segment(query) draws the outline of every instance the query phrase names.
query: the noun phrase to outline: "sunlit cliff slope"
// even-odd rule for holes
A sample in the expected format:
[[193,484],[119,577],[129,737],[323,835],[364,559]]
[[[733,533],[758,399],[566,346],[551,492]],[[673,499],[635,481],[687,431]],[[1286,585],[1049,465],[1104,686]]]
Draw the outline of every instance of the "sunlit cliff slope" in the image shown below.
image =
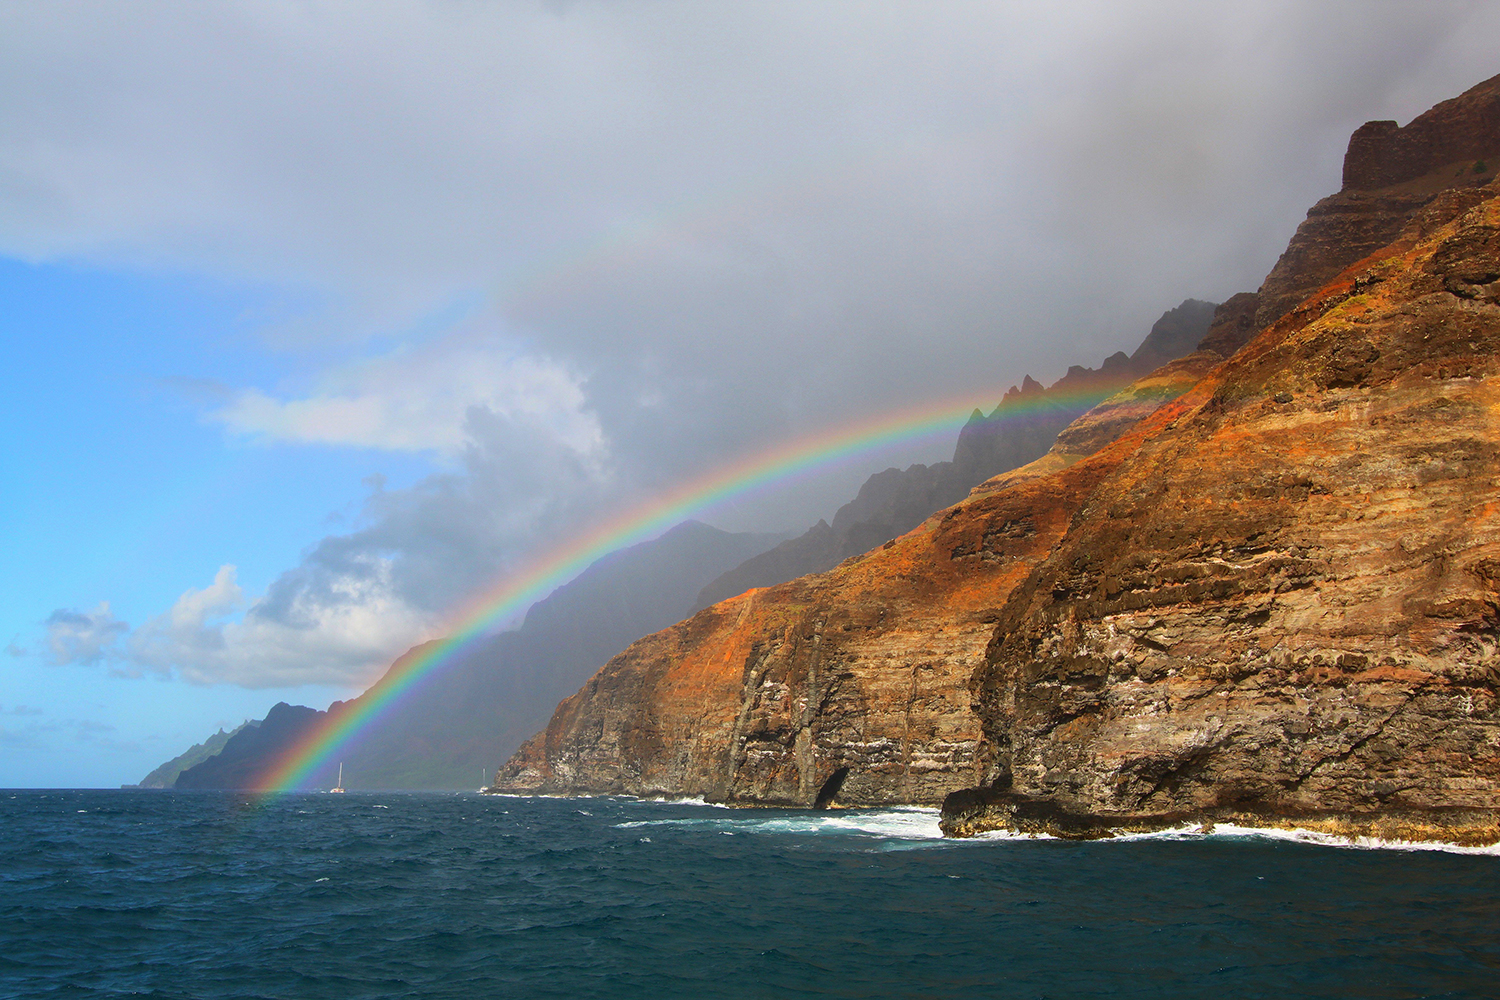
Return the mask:
[[945,801],[945,828],[960,835],[1000,827],[1075,836],[1214,820],[1315,825],[1342,832],[1492,842],[1500,836],[1500,658],[1500,352],[1500,186],[1489,181],[1500,162],[1500,77],[1402,127],[1364,126],[1351,144],[1343,191],[1315,207],[1258,293],[1226,301],[1199,352],[1162,368],[1083,416],[1037,462],[991,480],[909,533],[827,572],[740,595],[631,646],[558,707],[549,726],[505,765],[501,790],[701,795],[726,802],[822,805]]

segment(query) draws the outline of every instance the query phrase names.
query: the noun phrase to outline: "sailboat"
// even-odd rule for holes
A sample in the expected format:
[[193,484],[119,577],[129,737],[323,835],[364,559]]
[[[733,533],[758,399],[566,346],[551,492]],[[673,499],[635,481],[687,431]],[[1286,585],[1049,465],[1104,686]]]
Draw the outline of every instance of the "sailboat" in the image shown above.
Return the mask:
[[478,790],[478,792],[483,793],[486,791],[488,783],[487,772],[487,768],[482,768],[482,778],[481,785]]
[[330,789],[330,793],[344,794],[345,790],[342,786],[342,761],[340,764],[338,782],[336,786]]

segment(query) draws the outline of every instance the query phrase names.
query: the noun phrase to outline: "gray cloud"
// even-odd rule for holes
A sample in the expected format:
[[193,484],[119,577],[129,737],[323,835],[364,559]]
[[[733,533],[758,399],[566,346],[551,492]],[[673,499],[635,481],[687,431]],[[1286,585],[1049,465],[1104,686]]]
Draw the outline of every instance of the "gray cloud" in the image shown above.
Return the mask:
[[84,612],[62,609],[55,610],[45,621],[47,645],[52,662],[59,665],[74,663],[96,663],[111,655],[114,643],[129,630],[129,625],[113,617],[107,600],[92,611]]
[[[176,376],[228,432],[290,443],[430,451],[444,469],[408,490],[374,489],[355,528],[323,540],[257,599],[169,612],[133,633],[121,664],[244,683],[359,676],[378,639],[416,638],[464,594],[598,516],[790,437],[905,403],[972,392],[982,402],[1030,371],[1045,381],[1137,342],[1157,314],[1186,297],[1219,298],[1258,285],[1309,204],[1336,187],[1347,134],[1367,118],[1408,118],[1499,70],[1500,7],[1483,3],[1268,3],[886,4],[11,4],[0,14],[0,253],[189,274],[278,289],[292,305],[266,315],[257,333],[289,361],[281,383],[222,387]],[[831,512],[872,468],[849,467],[723,514],[728,527],[797,528]],[[53,657],[100,660],[122,634],[109,623],[61,622]],[[893,464],[947,457],[930,444],[884,455]],[[373,615],[392,627],[359,638]]]
[[557,430],[546,420],[472,406],[465,417],[461,468],[428,477],[408,489],[388,490],[381,476],[369,477],[370,492],[355,531],[327,536],[256,598],[243,592],[234,565],[222,566],[208,587],[187,589],[170,608],[133,629],[110,614],[107,603],[92,612],[57,611],[46,622],[56,662],[106,663],[117,676],[170,676],[201,684],[231,683],[256,689],[314,683],[359,686],[373,681],[406,647],[442,632],[452,608],[511,568],[542,539],[565,535],[619,501],[618,487],[591,452],[552,447]]

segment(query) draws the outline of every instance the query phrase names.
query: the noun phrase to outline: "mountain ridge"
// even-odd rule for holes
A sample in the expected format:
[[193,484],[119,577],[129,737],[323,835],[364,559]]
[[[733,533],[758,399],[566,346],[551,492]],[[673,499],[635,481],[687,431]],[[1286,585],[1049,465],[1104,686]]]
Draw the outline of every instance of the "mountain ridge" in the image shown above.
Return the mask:
[[1189,299],[1162,314],[1131,355],[1119,351],[1104,360],[1098,369],[1072,365],[1064,376],[1046,388],[1026,374],[1019,386],[1012,385],[989,415],[977,409],[960,432],[951,461],[876,472],[865,481],[855,498],[839,508],[831,524],[822,519],[805,533],[746,561],[705,586],[697,596],[694,611],[753,588],[773,585],[810,573],[821,572],[910,530],[932,513],[958,501],[975,486],[997,474],[1023,466],[1047,452],[1059,432],[1093,406],[1160,365],[1192,352],[1210,327],[1218,304]]
[[[987,481],[913,530],[828,571],[738,595],[631,646],[558,706],[551,722],[503,766],[497,791],[695,795],[726,803],[819,806],[944,802],[944,830],[957,836],[996,829],[1081,837],[1199,822],[1308,823],[1337,833],[1488,843],[1500,840],[1500,668],[1493,665],[1500,628],[1499,511],[1500,401],[1491,385],[1500,340],[1500,188],[1478,168],[1429,162],[1406,187],[1344,191],[1314,207],[1258,291],[1223,303],[1198,352],[1156,370],[1078,420],[1041,459]],[[1500,115],[1497,77],[1420,117],[1428,137]]]

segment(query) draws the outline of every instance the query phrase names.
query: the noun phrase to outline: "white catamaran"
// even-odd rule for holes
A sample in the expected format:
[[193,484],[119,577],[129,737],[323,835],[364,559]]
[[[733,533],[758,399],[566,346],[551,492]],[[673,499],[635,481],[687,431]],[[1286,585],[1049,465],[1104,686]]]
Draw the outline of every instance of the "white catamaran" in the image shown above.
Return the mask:
[[329,790],[332,793],[342,794],[346,792],[342,785],[342,761],[339,768],[339,773],[337,785]]

